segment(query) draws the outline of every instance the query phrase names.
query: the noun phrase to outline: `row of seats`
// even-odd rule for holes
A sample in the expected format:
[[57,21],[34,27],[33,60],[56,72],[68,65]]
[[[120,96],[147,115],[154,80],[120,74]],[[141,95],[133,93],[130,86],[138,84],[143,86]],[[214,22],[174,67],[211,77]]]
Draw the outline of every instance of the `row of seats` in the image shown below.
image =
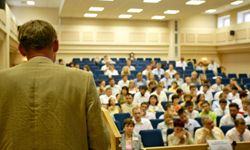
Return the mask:
[[[142,142],[144,147],[151,147],[164,146],[164,144],[162,136],[161,130],[157,129],[152,129],[154,130],[141,130],[139,134],[141,135]],[[224,134],[224,136],[227,132],[228,131],[234,127],[234,125],[225,125],[220,127]],[[167,135],[169,135],[173,133],[173,129],[171,128],[170,127],[167,131]],[[201,128],[202,127],[197,127],[195,128],[194,129],[194,134],[197,129]],[[248,125],[248,129],[250,130],[250,125]]]

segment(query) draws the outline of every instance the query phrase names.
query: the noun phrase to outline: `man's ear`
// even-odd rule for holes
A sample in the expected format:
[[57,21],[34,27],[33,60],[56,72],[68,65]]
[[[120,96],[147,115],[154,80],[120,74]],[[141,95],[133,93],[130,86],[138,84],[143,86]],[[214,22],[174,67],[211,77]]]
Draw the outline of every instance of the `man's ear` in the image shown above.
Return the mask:
[[18,49],[22,56],[26,56],[26,52],[22,46],[20,45],[22,44],[19,44]]
[[58,40],[56,40],[53,42],[52,49],[53,47],[53,52],[57,53],[55,52],[57,52],[59,47],[59,43]]

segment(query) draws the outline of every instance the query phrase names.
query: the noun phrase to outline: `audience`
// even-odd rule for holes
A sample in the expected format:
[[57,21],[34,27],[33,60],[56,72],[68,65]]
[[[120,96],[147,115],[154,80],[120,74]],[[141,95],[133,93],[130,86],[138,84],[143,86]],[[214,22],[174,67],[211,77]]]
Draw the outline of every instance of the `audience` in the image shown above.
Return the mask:
[[124,120],[123,124],[123,128],[124,132],[121,136],[120,142],[120,146],[122,150],[139,150],[144,147],[143,146],[142,144],[140,135],[138,133],[134,132],[135,124],[133,120],[129,118],[128,118]]
[[154,113],[156,113],[158,110],[158,112],[162,112],[163,110],[163,109],[158,100],[158,97],[155,95],[151,95],[149,98],[149,104],[148,111]]
[[204,116],[203,118],[202,116],[202,121],[203,127],[199,129],[196,130],[195,135],[195,143],[198,144],[206,144],[207,142],[207,140],[223,140],[224,138],[224,134],[221,129],[215,126],[214,123],[213,119],[208,116]]
[[153,69],[152,73],[157,76],[158,76],[159,79],[161,79],[161,76],[164,75],[164,69],[163,71],[161,63],[157,63],[157,67],[154,69]]
[[115,68],[113,64],[110,64],[108,68],[104,74],[108,76],[110,78],[113,76],[118,76],[119,74],[117,70]]
[[196,110],[194,110],[194,103],[191,101],[187,101],[185,104],[185,108],[188,116],[190,119],[194,119],[198,117],[199,117],[199,112]]
[[117,95],[117,98],[118,102],[120,105],[126,102],[126,97],[128,94],[129,93],[128,88],[127,86],[123,86],[120,93]]
[[116,105],[116,99],[114,97],[110,97],[109,99],[108,106],[108,110],[112,117],[115,113],[116,114],[121,112],[121,111],[120,107]]
[[171,146],[182,145],[186,145],[193,144],[193,139],[191,134],[186,130],[185,131],[184,125],[184,121],[183,123],[180,119],[176,119],[175,121],[174,119],[174,132],[168,136],[168,145]]
[[169,69],[165,71],[170,75],[171,78],[173,78],[174,74],[178,72],[174,69],[174,68],[173,64],[169,64],[168,68]]
[[139,106],[137,106],[133,108],[132,111],[133,116],[133,120],[135,123],[134,131],[135,133],[139,133],[142,130],[153,129],[153,128],[150,121],[148,120],[150,119],[142,118],[142,115],[141,110]]
[[128,93],[126,96],[126,100],[125,98],[126,102],[122,104],[121,105],[121,109],[123,113],[130,113],[132,116],[132,109],[137,105],[133,102],[133,98],[132,94]]
[[[165,72],[164,75],[164,77],[159,81],[164,83],[164,86],[167,90],[169,86],[171,86],[172,81],[173,81],[170,76],[169,73]],[[176,80],[176,82],[177,82],[177,81]]]
[[164,121],[160,123],[157,125],[157,129],[160,129],[161,130],[164,143],[167,145],[167,132],[168,128],[172,128],[174,127],[173,124],[173,115],[171,113],[165,112],[164,115]]
[[100,80],[99,82],[99,86],[97,88],[97,93],[100,95],[98,96],[105,94],[106,84],[105,80]]
[[128,87],[129,86],[129,82],[128,77],[127,75],[122,75],[122,78],[119,82],[118,80],[118,85],[121,87],[125,86]]
[[116,97],[112,95],[112,90],[109,86],[109,88],[106,88],[105,93],[104,95],[100,95],[100,99],[101,103],[104,108],[107,108],[109,101],[109,100],[112,96],[114,98]]
[[185,60],[184,61],[184,57],[181,57],[180,61],[177,61],[176,63],[176,67],[180,67],[184,69],[182,70],[185,70],[187,66],[187,64]]
[[211,111],[211,108],[209,102],[205,101],[201,104],[202,108],[202,111],[200,113],[200,117],[208,116],[213,120],[214,124],[216,124],[216,120],[217,116],[215,112]]
[[187,113],[182,107],[178,112],[178,114],[180,118],[180,119],[184,124],[185,130],[186,128],[193,137],[194,134],[194,129],[200,127],[200,125],[196,120],[192,119],[189,118]]
[[218,92],[223,90],[224,86],[221,82],[222,82],[221,77],[219,76],[217,76],[215,82],[211,87],[212,92]]
[[135,84],[138,88],[141,86],[146,86],[147,84],[146,80],[144,79],[142,73],[140,72],[138,72],[136,76],[136,79],[134,80]]
[[129,83],[128,87],[129,89],[129,93],[133,94],[133,95],[138,92],[138,89],[135,84],[134,80],[130,80]]
[[119,87],[116,83],[115,85],[115,79],[113,78],[109,78],[109,85],[106,86],[106,88],[111,88],[112,89],[112,93],[114,97],[115,96],[120,93],[121,90],[120,85]]
[[232,104],[229,104],[229,114],[223,116],[220,121],[220,127],[224,125],[234,125],[235,120],[239,118],[243,118],[244,117],[240,114],[239,113],[239,108],[238,104],[234,103],[230,103]]
[[234,123],[235,125],[235,127],[229,130],[226,134],[226,139],[230,141],[231,144],[233,141],[237,142],[250,141],[250,132],[247,128],[245,120],[242,118],[238,118],[240,119],[236,119]]
[[150,95],[148,91],[147,92],[147,87],[145,86],[140,86],[139,88],[139,92],[138,92],[134,95],[134,99],[135,103],[140,104],[143,102],[148,102]]
[[221,116],[228,115],[229,114],[229,110],[227,106],[227,100],[226,99],[222,97],[219,101],[219,108],[217,108],[213,111],[215,112],[217,116]]
[[144,118],[146,118],[150,120],[151,119],[156,119],[156,117],[155,113],[148,111],[149,105],[149,103],[147,102],[142,102],[140,106],[141,111],[143,119]]

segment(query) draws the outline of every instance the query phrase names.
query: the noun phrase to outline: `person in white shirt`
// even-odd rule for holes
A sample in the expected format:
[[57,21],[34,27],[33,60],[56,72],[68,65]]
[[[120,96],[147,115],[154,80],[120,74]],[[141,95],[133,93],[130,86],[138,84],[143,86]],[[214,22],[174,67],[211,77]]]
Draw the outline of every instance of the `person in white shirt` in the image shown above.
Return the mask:
[[170,76],[169,73],[165,72],[164,74],[164,78],[163,78],[159,81],[164,83],[164,88],[168,89],[169,85],[170,87],[172,82],[173,81]]
[[113,64],[110,64],[108,70],[105,70],[107,71],[103,74],[106,75],[110,78],[113,76],[118,76],[119,74],[117,70],[115,68]]
[[186,111],[185,112],[184,108],[181,108],[178,112],[178,114],[182,122],[183,120],[184,124],[185,129],[186,129],[192,134],[190,135],[194,135],[194,130],[196,127],[200,127],[200,125],[196,120],[192,119],[189,118]]
[[246,99],[248,100],[244,100],[246,105],[247,105],[247,110],[248,114],[245,118],[246,124],[249,125],[250,125],[250,99]]
[[107,62],[111,64],[115,64],[115,62],[110,59],[109,56],[105,55],[102,61],[102,64],[106,64]]
[[132,67],[132,63],[131,60],[127,60],[127,65],[123,67],[128,67],[129,69],[129,71],[135,71],[136,69],[133,65]]
[[209,102],[210,104],[213,99],[213,96],[211,91],[209,90],[210,86],[209,84],[205,84],[201,87],[203,87],[203,90],[198,92],[197,95],[202,93],[203,94],[205,95],[205,100]]
[[173,82],[174,81],[176,81],[180,88],[184,82],[182,78],[181,78],[179,73],[178,72],[174,74]]
[[177,61],[176,63],[176,67],[182,67],[184,71],[186,69],[187,65],[186,60],[185,62],[184,57],[181,57],[180,61]]
[[184,93],[190,93],[191,77],[190,79],[190,77],[186,77],[185,79],[185,83],[183,83],[181,87]]
[[109,81],[109,85],[106,86],[106,88],[111,88],[112,89],[112,93],[114,97],[115,96],[120,93],[121,89],[120,86],[116,85],[115,82],[114,78],[110,78]]
[[164,143],[167,144],[167,132],[168,128],[173,128],[173,115],[171,113],[165,112],[164,115],[164,121],[160,123],[157,125],[157,129],[160,129],[161,130]]
[[134,101],[135,103],[140,105],[142,102],[148,102],[150,95],[151,94],[147,91],[147,87],[145,86],[140,86],[139,88],[139,92],[137,92],[134,96]]
[[101,71],[105,72],[103,73],[107,72],[108,68],[109,70],[110,62],[106,62],[105,65],[104,64],[101,68]]
[[245,120],[242,118],[240,118],[235,120],[235,127],[229,130],[226,134],[226,139],[230,141],[231,144],[233,141],[237,142],[250,141],[250,132],[247,128]]
[[240,110],[242,110],[242,100],[240,98],[240,94],[238,93],[238,89],[236,87],[232,87],[232,90],[228,95],[229,100],[232,100],[232,102],[237,103],[239,106]]
[[171,78],[173,78],[174,74],[177,72],[174,68],[173,64],[169,64],[169,66],[168,70],[165,71],[170,75]]
[[150,94],[152,95],[156,95],[158,98],[159,104],[161,104],[161,102],[166,101],[168,101],[168,99],[165,92],[164,93],[163,88],[161,84],[159,84],[156,86],[156,90],[152,93]]
[[106,108],[107,108],[109,101],[110,98],[113,97],[116,99],[115,96],[112,95],[112,89],[110,88],[106,88],[105,93],[105,94],[100,96],[100,100],[103,107]]
[[239,118],[243,118],[244,117],[240,114],[239,113],[239,107],[236,103],[232,103],[230,104],[229,105],[229,110],[230,114],[223,116],[220,121],[220,127],[224,125],[234,125],[234,121]]
[[228,87],[224,87],[222,91],[216,92],[214,96],[214,100],[219,101],[220,97],[219,99],[221,93],[223,93],[226,97],[227,100],[229,100],[228,94],[230,93],[230,89]]
[[141,86],[147,86],[147,82],[146,81],[143,77],[142,73],[140,72],[138,72],[136,76],[136,79],[134,79],[135,85],[139,88]]
[[127,112],[131,114],[132,116],[132,109],[137,106],[133,101],[133,98],[132,94],[128,93],[126,96],[126,102],[121,105],[121,109],[123,113],[127,113]]
[[156,95],[151,95],[149,98],[149,103],[148,101],[149,104],[148,111],[154,113],[158,112],[162,112],[165,110],[161,107],[163,106],[159,103],[158,98]]
[[152,119],[156,119],[156,117],[155,113],[151,112],[148,111],[149,105],[149,103],[147,102],[142,102],[140,106],[141,111],[142,115],[142,118],[146,118],[150,120]]
[[150,73],[152,72],[152,66],[151,65],[147,65],[145,70],[143,70],[142,74],[145,76],[149,75],[147,74]]
[[226,99],[222,97],[219,101],[219,106],[217,109],[216,107],[214,111],[218,117],[219,116],[229,115],[229,110],[227,106],[227,100]]
[[137,91],[138,93],[138,89],[135,84],[134,80],[130,80],[129,83],[128,90],[129,88],[129,93],[130,93],[134,95]]
[[215,73],[213,74],[217,74],[217,70],[219,67],[219,65],[215,62],[213,61],[215,60],[211,60],[211,62],[208,66],[208,70],[211,70]]
[[198,117],[199,117],[199,112],[196,110],[194,110],[194,103],[191,101],[187,101],[186,103],[185,101],[185,106],[187,114],[190,119],[194,119]]
[[157,76],[158,76],[159,79],[161,79],[161,76],[164,75],[164,70],[160,67],[162,67],[161,63],[157,63],[157,67],[154,69],[153,69],[152,73]]
[[198,71],[204,71],[205,69],[202,62],[199,62],[197,65],[195,70]]
[[128,87],[129,86],[129,82],[128,77],[127,75],[122,75],[122,78],[119,82],[118,80],[118,84],[120,87],[127,86]]
[[221,77],[219,76],[217,76],[215,81],[215,85],[214,83],[211,87],[212,92],[218,92],[223,90],[224,86],[225,85],[221,84]]
[[139,106],[137,106],[133,108],[132,111],[133,116],[133,120],[135,123],[134,132],[138,133],[138,135],[141,130],[153,129],[153,128],[150,121],[148,120],[150,119],[142,118],[141,110]]

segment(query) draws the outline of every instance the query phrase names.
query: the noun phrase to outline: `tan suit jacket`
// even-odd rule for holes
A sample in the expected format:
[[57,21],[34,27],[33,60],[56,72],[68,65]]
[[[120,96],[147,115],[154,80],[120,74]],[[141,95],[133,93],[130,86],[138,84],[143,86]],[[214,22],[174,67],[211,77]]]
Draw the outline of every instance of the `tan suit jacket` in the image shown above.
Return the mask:
[[26,63],[9,69],[0,71],[0,150],[86,150],[90,149],[99,150],[105,150],[109,149],[110,144],[108,132],[103,121],[101,113],[101,107],[92,75],[84,71],[77,69],[68,68],[59,65],[53,64],[50,59],[43,57],[34,57]]

